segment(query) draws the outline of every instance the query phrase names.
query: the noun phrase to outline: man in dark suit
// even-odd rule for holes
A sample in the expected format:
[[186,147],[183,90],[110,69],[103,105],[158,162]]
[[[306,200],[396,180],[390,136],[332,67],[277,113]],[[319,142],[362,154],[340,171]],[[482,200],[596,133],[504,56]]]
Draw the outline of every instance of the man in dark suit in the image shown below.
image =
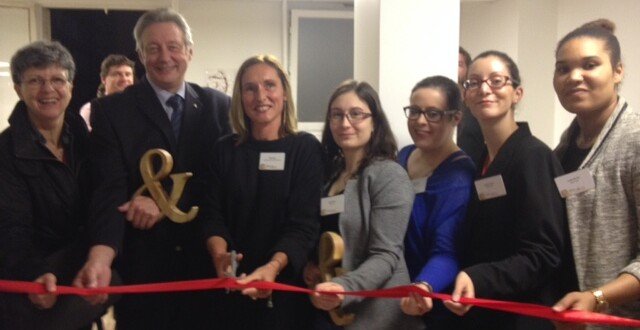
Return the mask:
[[[108,285],[112,266],[121,274],[124,284],[159,282],[215,277],[215,272],[207,255],[197,219],[183,224],[174,223],[162,214],[153,199],[144,196],[132,197],[135,191],[144,184],[139,167],[140,160],[145,152],[154,148],[166,149],[172,155],[174,162],[172,173],[192,172],[194,176],[189,181],[177,206],[185,212],[197,203],[207,181],[202,175],[210,150],[217,139],[231,131],[228,120],[229,97],[219,92],[185,82],[184,77],[193,52],[193,44],[189,26],[181,15],[169,9],[159,9],[145,13],[138,21],[134,29],[137,51],[147,73],[141,82],[128,88],[124,92],[93,101],[91,118],[93,175],[95,188],[91,204],[90,227],[92,247],[85,264],[78,274],[74,284],[83,287],[102,287]],[[116,318],[119,329],[190,329],[211,328],[211,292],[138,295],[125,295],[116,305]],[[169,195],[172,188],[171,179],[161,182]],[[94,302],[103,301],[107,296],[99,295],[88,298]]]

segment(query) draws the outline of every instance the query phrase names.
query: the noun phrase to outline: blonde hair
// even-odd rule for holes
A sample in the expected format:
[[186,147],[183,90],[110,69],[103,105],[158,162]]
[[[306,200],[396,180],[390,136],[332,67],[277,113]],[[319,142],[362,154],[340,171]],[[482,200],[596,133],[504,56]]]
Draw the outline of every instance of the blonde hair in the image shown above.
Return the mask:
[[239,144],[246,142],[250,133],[250,119],[245,115],[242,100],[242,78],[247,69],[257,64],[265,64],[275,69],[281,81],[286,99],[284,106],[282,117],[282,123],[279,133],[279,137],[283,137],[289,134],[297,134],[297,116],[293,99],[292,92],[288,76],[283,67],[275,56],[265,54],[252,56],[243,62],[236,75],[233,91],[230,118],[233,129],[238,134],[239,138],[237,142]]

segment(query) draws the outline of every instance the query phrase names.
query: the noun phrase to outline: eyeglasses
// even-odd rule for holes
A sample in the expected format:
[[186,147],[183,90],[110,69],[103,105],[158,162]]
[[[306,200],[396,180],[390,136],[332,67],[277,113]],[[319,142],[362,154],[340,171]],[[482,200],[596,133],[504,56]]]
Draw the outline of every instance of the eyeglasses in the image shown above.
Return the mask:
[[359,123],[372,116],[372,114],[367,112],[359,111],[351,111],[344,113],[336,111],[329,114],[330,124],[338,124],[343,122],[345,117],[351,124],[355,124]]
[[422,114],[428,122],[432,122],[434,123],[442,121],[443,117],[446,115],[452,115],[459,111],[457,110],[440,110],[436,108],[428,108],[423,110],[415,106],[405,106],[403,109],[406,116],[409,120],[418,120]]
[[484,79],[470,79],[463,82],[463,88],[466,90],[474,90],[480,88],[482,84],[486,82],[488,86],[492,89],[498,89],[503,87],[508,84],[509,81],[511,81],[513,86],[518,84],[518,82],[508,76],[502,75],[493,75],[488,78]]
[[68,82],[66,79],[59,77],[55,77],[49,80],[43,79],[40,77],[33,77],[35,78],[30,78],[22,82],[29,88],[34,90],[39,89],[43,87],[48,83],[55,89],[60,89],[66,86]]

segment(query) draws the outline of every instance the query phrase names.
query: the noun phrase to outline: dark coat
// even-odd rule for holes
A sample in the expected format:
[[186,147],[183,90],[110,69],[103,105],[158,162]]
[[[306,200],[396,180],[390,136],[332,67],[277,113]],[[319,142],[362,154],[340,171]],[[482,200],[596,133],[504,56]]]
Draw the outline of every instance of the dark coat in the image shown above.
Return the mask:
[[[19,101],[9,119],[10,126],[0,134],[0,267],[3,278],[31,281],[47,272],[52,272],[60,278],[58,270],[45,259],[53,253],[79,243],[86,219],[84,207],[87,203],[88,189],[88,173],[86,157],[88,134],[84,121],[76,114],[67,110],[62,137],[67,164],[61,162],[45,147],[43,138],[30,122],[25,104]],[[73,273],[79,269],[69,269]]]
[[[160,148],[169,152],[173,158],[172,173],[192,172],[194,176],[188,180],[183,194],[178,203],[178,207],[185,212],[197,205],[207,182],[202,170],[207,163],[210,151],[217,139],[231,132],[228,117],[230,98],[219,92],[187,83],[185,93],[185,105],[181,125],[179,141],[175,137],[169,119],[154,90],[146,79],[120,93],[97,99],[92,102],[91,127],[91,147],[92,177],[96,186],[90,207],[91,245],[102,244],[113,247],[118,253],[114,268],[121,274],[123,284],[148,283],[215,277],[214,267],[206,250],[198,219],[182,224],[174,223],[165,217],[149,230],[134,229],[117,207],[130,200],[135,191],[143,185],[139,164],[144,153],[151,149]],[[195,329],[211,327],[205,319],[210,314],[209,293],[190,293],[177,294],[125,295],[115,306],[119,327],[126,329],[150,328],[157,329]],[[163,183],[166,193],[171,192],[171,180],[167,178]]]
[[[197,203],[205,183],[201,175],[209,151],[218,138],[230,132],[228,117],[230,97],[211,89],[204,89],[194,84],[186,84],[185,105],[179,142],[174,136],[169,119],[149,82],[144,80],[121,93],[92,101],[92,123],[93,130],[91,140],[93,177],[96,187],[90,209],[92,244],[102,244],[114,247],[119,254],[124,283],[136,283],[150,281],[183,279],[191,277],[185,269],[173,269],[165,263],[174,258],[183,259],[179,255],[186,256],[195,251],[200,255],[206,252],[203,242],[197,239],[201,235],[196,221],[178,224],[164,218],[150,230],[138,230],[131,226],[117,207],[130,199],[135,191],[143,185],[139,167],[140,159],[148,149],[161,148],[171,153],[174,161],[172,173],[192,172],[194,176],[189,181],[178,206],[185,211]],[[165,181],[165,190],[169,192],[169,187]]]
[[485,148],[484,138],[478,121],[471,113],[468,107],[465,105],[462,110],[462,118],[457,127],[457,145],[476,163],[480,162],[480,159],[483,155]]
[[[519,128],[507,139],[484,175],[479,175],[478,179],[501,175],[507,192],[506,196],[480,201],[475,190],[470,203],[466,221],[468,230],[463,255],[463,269],[473,281],[476,297],[533,303],[550,306],[562,297],[566,290],[566,283],[559,274],[566,266],[567,257],[571,252],[564,203],[554,183],[554,178],[563,174],[562,168],[550,149],[539,140],[532,136],[526,124],[519,124]],[[552,329],[552,323],[536,319],[473,308],[463,319],[470,329]],[[478,169],[482,169],[482,164],[478,164]]]

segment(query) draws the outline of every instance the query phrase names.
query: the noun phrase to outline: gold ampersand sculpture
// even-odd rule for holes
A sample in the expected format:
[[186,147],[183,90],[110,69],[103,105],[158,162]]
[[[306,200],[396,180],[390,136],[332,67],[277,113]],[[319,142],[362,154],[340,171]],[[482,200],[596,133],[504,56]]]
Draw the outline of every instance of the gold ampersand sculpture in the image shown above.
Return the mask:
[[[323,233],[321,236],[319,244],[319,260],[318,265],[323,281],[330,281],[333,277],[340,276],[346,272],[340,267],[344,253],[344,243],[342,238],[338,233],[328,231]],[[339,326],[345,326],[351,324],[355,318],[355,314],[346,314],[338,308],[329,312],[331,318],[334,323]]]
[[[170,153],[162,149],[151,149],[144,154],[140,161],[140,171],[144,184],[134,193],[133,197],[140,196],[145,190],[149,192],[151,196],[158,206],[161,212],[172,221],[176,223],[183,223],[188,222],[194,219],[198,212],[199,208],[195,205],[186,213],[179,209],[177,206],[178,201],[182,195],[186,182],[193,175],[190,172],[173,174],[169,175],[173,167],[173,159]],[[173,183],[171,193],[168,197],[161,184],[161,180],[169,176]],[[153,163],[153,157],[160,157],[162,163],[158,172],[154,172]]]

